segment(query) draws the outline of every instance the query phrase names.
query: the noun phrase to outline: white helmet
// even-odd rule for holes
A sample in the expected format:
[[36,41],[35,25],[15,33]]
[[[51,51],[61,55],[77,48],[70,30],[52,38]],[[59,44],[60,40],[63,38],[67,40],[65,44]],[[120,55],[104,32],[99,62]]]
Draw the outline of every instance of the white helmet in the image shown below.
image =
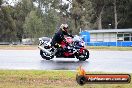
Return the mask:
[[67,32],[68,28],[68,25],[66,24],[61,24],[60,29],[65,32]]

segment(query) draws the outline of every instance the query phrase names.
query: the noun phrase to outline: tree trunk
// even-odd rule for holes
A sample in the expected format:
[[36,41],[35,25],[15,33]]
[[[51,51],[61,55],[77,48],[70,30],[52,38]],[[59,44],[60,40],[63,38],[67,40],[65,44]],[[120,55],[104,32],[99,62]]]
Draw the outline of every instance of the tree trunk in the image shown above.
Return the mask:
[[118,25],[117,19],[117,15],[116,4],[116,0],[114,0],[114,12],[115,24],[115,29],[117,29]]
[[105,5],[101,8],[101,10],[98,17],[98,29],[102,29],[102,16]]
[[77,19],[75,17],[74,21],[75,19],[75,28],[77,31]]
[[102,12],[100,12],[98,19],[98,29],[102,29]]

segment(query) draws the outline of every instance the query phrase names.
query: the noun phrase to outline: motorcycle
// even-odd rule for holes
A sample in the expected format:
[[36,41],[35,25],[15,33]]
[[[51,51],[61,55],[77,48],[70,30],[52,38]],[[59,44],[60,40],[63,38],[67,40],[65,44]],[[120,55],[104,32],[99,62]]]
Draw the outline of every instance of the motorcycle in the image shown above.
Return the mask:
[[38,48],[40,49],[40,54],[43,59],[49,60],[55,57],[56,55],[56,58],[76,58],[80,60],[78,61],[84,61],[89,58],[89,52],[85,47],[85,42],[77,35],[75,35],[74,38],[69,37],[65,37],[66,41],[66,42],[63,41],[60,43],[58,48],[52,47],[51,44],[52,39],[51,38],[47,38],[45,37],[39,38],[40,43],[39,44]]

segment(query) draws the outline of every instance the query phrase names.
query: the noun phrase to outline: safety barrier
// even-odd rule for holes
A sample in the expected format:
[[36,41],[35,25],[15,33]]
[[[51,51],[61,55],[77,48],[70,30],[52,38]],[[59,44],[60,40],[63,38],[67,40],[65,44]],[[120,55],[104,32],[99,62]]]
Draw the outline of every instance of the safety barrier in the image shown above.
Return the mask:
[[117,46],[130,47],[132,46],[132,42],[85,42],[86,45],[91,46]]

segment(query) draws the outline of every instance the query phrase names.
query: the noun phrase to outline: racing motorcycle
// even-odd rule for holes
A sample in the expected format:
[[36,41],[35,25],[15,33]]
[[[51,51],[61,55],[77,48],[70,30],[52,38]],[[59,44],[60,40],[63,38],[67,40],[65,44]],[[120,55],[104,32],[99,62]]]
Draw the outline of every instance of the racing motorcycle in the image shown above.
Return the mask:
[[40,54],[43,59],[49,60],[55,57],[56,55],[56,58],[76,58],[80,60],[78,61],[84,61],[89,58],[89,52],[85,47],[85,42],[77,35],[75,35],[74,38],[69,37],[65,37],[66,41],[67,42],[62,41],[58,48],[52,47],[51,44],[52,39],[50,38],[45,37],[39,38],[40,43],[39,44],[38,48],[40,49]]

